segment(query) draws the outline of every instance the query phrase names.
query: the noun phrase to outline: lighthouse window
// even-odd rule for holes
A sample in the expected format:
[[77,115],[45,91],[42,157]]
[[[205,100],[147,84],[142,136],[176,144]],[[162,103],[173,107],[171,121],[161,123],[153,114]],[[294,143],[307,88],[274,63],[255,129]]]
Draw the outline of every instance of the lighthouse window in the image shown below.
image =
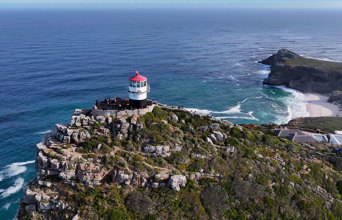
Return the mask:
[[141,82],[141,87],[144,87],[144,82]]
[[133,82],[133,87],[137,87],[137,82]]
[[144,82],[144,86],[146,86],[147,82],[145,80]]
[[134,86],[133,85],[133,82],[131,80],[130,82],[130,87]]
[[137,87],[140,88],[140,82],[137,82]]

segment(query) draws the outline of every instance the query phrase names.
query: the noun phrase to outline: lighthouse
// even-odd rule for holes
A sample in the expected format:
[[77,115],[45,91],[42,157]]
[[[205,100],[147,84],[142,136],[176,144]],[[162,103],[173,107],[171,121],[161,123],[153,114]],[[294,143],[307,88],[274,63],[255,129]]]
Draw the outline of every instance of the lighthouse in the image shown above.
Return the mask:
[[136,75],[132,77],[129,78],[129,85],[128,89],[129,97],[129,103],[131,107],[136,108],[145,108],[147,105],[147,94],[150,90],[150,88],[148,84],[147,83],[147,78],[143,76],[141,76],[136,70]]

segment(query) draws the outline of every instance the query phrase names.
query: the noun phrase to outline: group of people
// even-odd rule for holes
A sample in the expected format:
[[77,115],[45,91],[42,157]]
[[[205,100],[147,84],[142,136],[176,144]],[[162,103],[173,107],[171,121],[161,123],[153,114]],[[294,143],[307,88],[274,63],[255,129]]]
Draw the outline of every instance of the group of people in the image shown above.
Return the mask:
[[120,110],[123,108],[129,108],[129,102],[127,99],[115,98],[106,98],[101,101],[96,100],[96,105],[97,109],[108,110]]

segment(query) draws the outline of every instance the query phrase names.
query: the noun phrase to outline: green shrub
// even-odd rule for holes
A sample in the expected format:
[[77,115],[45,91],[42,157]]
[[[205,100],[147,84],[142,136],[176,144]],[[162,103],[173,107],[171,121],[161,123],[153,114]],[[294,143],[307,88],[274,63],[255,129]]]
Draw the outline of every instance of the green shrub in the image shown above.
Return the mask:
[[342,181],[338,181],[336,184],[336,186],[340,194],[342,195]]

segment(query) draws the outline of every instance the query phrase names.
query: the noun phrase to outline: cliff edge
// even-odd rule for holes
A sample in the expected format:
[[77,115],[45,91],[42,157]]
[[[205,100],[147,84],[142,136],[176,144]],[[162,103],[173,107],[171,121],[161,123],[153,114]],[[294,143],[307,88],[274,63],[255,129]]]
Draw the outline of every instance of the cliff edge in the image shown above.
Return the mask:
[[260,61],[261,64],[270,65],[271,72],[268,77],[264,80],[264,84],[273,85],[283,85],[304,92],[318,93],[331,96],[330,97],[329,101],[342,104],[342,63],[306,58],[286,49],[282,49],[265,60]]
[[17,216],[18,219],[190,219],[210,219],[303,218],[321,218],[338,219],[342,217],[342,157],[331,152],[330,146],[318,143],[300,145],[287,139],[264,133],[256,126],[241,126],[207,116],[198,115],[181,108],[158,105],[154,105],[149,109],[139,115],[129,112],[123,114],[113,113],[91,109],[76,109],[69,124],[57,124],[56,129],[44,136],[42,142],[38,144],[35,162],[37,177],[26,186]]

